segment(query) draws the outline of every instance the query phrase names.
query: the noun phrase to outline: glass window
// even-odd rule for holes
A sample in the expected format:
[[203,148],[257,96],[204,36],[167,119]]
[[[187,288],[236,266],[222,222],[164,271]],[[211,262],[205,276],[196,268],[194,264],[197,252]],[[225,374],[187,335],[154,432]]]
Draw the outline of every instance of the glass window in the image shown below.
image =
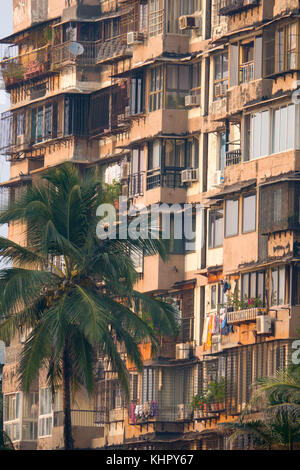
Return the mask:
[[185,108],[185,97],[188,93],[190,89],[190,66],[173,65],[167,65],[166,74],[166,108]]
[[277,153],[282,152],[286,150],[294,149],[296,143],[295,134],[296,130],[295,126],[296,118],[296,109],[294,104],[274,110],[273,115],[273,130],[272,128],[273,137],[272,152]]
[[228,88],[228,52],[219,54],[214,57],[214,100],[218,100],[225,96]]
[[150,85],[149,108],[150,112],[163,108],[163,66],[158,66],[151,69],[150,74]]
[[252,232],[256,230],[256,194],[252,195],[246,196],[243,199],[243,224],[242,229],[243,233],[245,233]]
[[214,248],[219,247],[223,245],[223,209],[220,209],[216,210],[210,211],[209,216],[209,248]]
[[215,303],[217,302],[216,295],[217,292],[216,285],[212,285],[214,286],[211,286],[211,308],[212,310],[216,309],[217,304]]
[[281,305],[285,304],[285,289],[286,275],[285,268],[283,265],[283,267],[272,269],[271,282],[271,304],[272,306],[277,305]]
[[264,111],[264,112],[251,115],[250,134],[250,160],[265,156],[269,154],[269,147],[270,125],[270,115],[269,111]]
[[199,166],[199,140],[196,138],[187,141],[187,155],[186,168],[190,168],[197,169]]
[[219,170],[225,170],[226,164],[226,133],[224,132],[219,134]]
[[241,296],[242,300],[249,299],[250,295],[249,290],[249,281],[250,277],[249,273],[247,273],[242,275],[241,284]]
[[239,226],[238,228],[239,222],[239,202],[236,198],[236,200],[227,200],[226,203],[225,225],[225,237],[229,237],[237,235],[239,231]]
[[148,150],[148,170],[160,168],[160,164],[161,146],[161,142],[159,140],[149,143]]

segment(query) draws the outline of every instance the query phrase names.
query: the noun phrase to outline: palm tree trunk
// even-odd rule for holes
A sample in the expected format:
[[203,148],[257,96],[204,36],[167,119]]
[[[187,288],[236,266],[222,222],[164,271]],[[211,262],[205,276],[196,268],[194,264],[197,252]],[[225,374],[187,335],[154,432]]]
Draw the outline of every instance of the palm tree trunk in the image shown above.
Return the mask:
[[64,423],[64,446],[65,450],[72,450],[74,447],[74,442],[72,436],[71,409],[71,402],[70,379],[71,374],[70,367],[70,360],[67,341],[63,353],[63,401]]

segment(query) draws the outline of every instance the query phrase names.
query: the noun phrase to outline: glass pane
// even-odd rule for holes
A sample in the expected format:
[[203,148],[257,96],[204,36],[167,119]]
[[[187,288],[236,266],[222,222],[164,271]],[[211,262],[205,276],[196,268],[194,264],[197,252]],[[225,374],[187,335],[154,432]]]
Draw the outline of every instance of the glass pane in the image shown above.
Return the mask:
[[280,269],[279,267],[279,290],[278,305],[283,305],[285,302],[285,267],[281,267]]
[[287,107],[283,107],[285,108],[281,108],[280,113],[281,120],[280,125],[280,142],[279,151],[281,152],[285,150],[286,150],[287,130]]
[[227,200],[226,203],[226,216],[225,229],[225,233],[226,237],[228,237],[233,236],[238,234],[238,222],[239,218],[238,215],[239,205],[239,201],[237,200]]
[[265,156],[269,154],[269,111],[265,111],[261,113],[261,145],[260,154],[261,156]]
[[244,197],[243,202],[243,233],[255,231],[256,227],[256,195],[252,195],[250,196]]
[[249,275],[248,273],[242,275],[241,295],[242,300],[250,298],[249,297]]
[[271,285],[271,305],[278,305],[278,270],[276,269],[274,270],[272,270]]
[[211,309],[215,309],[216,307],[216,285],[215,285],[211,287]]
[[295,105],[289,105],[287,109],[288,109],[288,118],[287,137],[287,150],[296,148],[295,147],[295,126],[296,118],[295,109]]

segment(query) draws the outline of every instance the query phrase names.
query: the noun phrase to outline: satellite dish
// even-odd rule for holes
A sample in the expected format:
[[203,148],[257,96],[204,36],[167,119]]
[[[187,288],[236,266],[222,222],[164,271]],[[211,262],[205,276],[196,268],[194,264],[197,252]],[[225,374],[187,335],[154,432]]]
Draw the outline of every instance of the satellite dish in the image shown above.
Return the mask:
[[75,42],[71,42],[69,47],[70,53],[74,56],[78,56],[83,54],[84,52],[84,48],[81,43]]

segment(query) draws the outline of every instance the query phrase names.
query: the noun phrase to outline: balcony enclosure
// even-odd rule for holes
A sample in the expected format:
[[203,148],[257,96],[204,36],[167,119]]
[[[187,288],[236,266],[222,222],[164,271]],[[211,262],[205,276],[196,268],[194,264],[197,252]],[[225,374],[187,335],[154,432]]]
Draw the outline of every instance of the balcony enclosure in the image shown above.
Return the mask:
[[241,11],[258,6],[259,4],[259,0],[219,0],[218,3],[218,10],[220,15],[228,16],[233,15]]
[[192,393],[194,386],[194,365],[182,365],[181,367],[163,368],[145,368],[142,375],[142,387],[135,400],[131,401],[129,407],[129,418],[130,424],[141,424],[154,421],[159,422],[179,423],[192,420],[192,411],[191,407]]

